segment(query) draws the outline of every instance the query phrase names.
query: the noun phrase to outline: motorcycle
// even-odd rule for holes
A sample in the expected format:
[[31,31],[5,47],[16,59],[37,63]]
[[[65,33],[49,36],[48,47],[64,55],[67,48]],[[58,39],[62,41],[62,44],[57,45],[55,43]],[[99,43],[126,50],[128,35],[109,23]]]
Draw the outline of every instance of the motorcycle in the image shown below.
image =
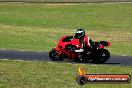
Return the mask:
[[91,47],[86,47],[82,48],[83,46],[84,45],[79,43],[79,39],[75,39],[73,36],[67,35],[65,36],[64,36],[61,38],[60,39],[57,46],[54,48],[49,52],[49,58],[53,61],[73,61],[85,63],[90,63],[88,62],[93,63],[100,64],[104,63],[110,58],[110,54],[108,50],[106,49],[105,48],[105,47],[110,46],[110,42],[105,41],[95,42],[93,42],[90,38],[90,41]]

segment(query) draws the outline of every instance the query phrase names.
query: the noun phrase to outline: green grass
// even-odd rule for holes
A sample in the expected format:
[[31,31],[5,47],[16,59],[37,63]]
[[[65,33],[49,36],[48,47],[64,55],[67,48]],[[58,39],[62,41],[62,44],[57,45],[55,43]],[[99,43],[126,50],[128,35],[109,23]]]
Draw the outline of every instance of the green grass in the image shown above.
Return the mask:
[[[76,88],[80,88],[76,81],[76,76],[78,73],[78,67],[80,66],[79,64],[61,63],[52,63],[32,61],[33,62],[25,61],[16,61],[4,60],[0,60],[0,88],[39,88]],[[82,67],[86,70],[87,74],[101,73],[112,74],[130,74],[132,77],[132,67],[130,66],[121,66],[103,65],[97,65],[87,64],[89,65],[83,64]],[[86,88],[88,87],[91,88],[114,88],[131,88],[132,84],[132,83],[128,84],[87,84],[82,87]]]
[[67,5],[54,5],[36,4],[27,4],[25,3],[21,4],[17,4],[11,3],[13,4],[5,3],[1,3],[0,6],[0,22],[1,24],[27,26],[39,26],[47,28],[68,28],[72,29],[75,28],[82,27],[90,29],[100,30],[105,29],[105,30],[110,29],[115,29],[119,30],[124,29],[131,29],[131,25],[132,21],[131,20],[132,16],[131,14],[132,10],[132,6],[130,2],[130,4],[88,4]]
[[132,38],[131,40],[132,34],[132,14],[131,16],[132,10],[132,5],[131,3],[123,4],[75,4],[67,5],[63,4],[63,5],[59,4],[53,5],[41,4],[33,3],[35,4],[25,3],[0,3],[0,48],[3,49],[7,49],[28,50],[49,50],[54,47],[57,43],[57,42],[62,35],[70,34],[74,34],[74,30],[78,28],[85,28],[87,32],[87,33],[92,39],[96,41],[103,40],[111,41],[111,46],[112,47],[108,48],[112,54],[124,55],[132,55]]
[[0,0],[1,1],[22,1],[27,2],[25,1],[38,2],[99,2],[104,1],[108,2],[109,1],[114,1],[112,2],[116,1],[114,2],[119,1],[132,1],[132,0]]

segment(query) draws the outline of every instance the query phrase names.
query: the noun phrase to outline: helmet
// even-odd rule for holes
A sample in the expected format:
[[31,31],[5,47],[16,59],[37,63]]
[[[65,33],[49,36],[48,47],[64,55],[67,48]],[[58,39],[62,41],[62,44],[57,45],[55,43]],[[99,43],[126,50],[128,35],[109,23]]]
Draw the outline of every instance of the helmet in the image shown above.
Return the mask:
[[75,38],[81,38],[85,37],[85,31],[82,29],[78,29],[75,34]]

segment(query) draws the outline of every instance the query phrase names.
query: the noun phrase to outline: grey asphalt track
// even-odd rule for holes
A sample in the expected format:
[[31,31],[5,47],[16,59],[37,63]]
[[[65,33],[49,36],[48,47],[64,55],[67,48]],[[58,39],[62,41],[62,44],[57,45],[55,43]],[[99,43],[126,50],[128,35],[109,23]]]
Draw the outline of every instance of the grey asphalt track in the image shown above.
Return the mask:
[[[17,60],[33,61],[50,61],[49,57],[48,56],[48,51],[39,52],[37,51],[24,51],[10,50],[0,50],[0,59],[4,59]],[[104,64],[115,64],[128,65],[132,65],[132,56],[114,56],[116,55],[110,57],[110,59]]]

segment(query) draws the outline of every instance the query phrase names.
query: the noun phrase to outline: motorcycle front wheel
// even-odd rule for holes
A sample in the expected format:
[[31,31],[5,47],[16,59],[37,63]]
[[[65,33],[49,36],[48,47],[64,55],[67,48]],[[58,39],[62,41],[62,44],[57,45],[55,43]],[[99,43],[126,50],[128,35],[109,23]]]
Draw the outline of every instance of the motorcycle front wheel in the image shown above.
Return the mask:
[[49,58],[53,61],[57,61],[58,59],[58,51],[54,49],[52,49],[49,53]]

